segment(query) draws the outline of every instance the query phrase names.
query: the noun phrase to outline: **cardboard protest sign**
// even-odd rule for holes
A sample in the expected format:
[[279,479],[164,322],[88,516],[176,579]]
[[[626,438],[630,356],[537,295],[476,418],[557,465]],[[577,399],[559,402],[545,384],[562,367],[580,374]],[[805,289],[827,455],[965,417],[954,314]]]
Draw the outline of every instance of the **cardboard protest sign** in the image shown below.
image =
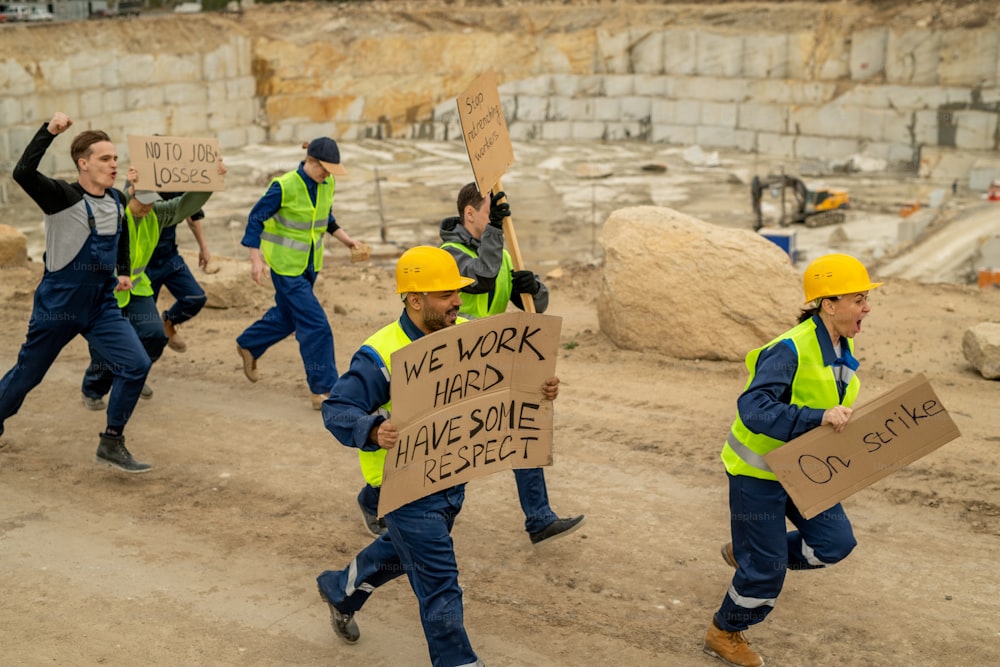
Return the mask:
[[561,317],[513,312],[455,325],[422,337],[391,355],[392,421],[401,433],[396,447],[387,451],[379,504],[379,516],[421,497],[498,471],[552,464],[552,402],[542,398],[542,383],[555,375]]
[[[509,166],[514,163],[513,151],[493,71],[489,70],[474,81],[457,99],[459,115],[465,143],[480,195],[488,196],[491,191],[497,192],[501,190],[500,181]],[[503,228],[506,241],[515,270],[523,270],[525,265],[521,255],[514,228],[512,218],[508,216],[504,219]],[[522,295],[524,310],[530,313],[535,313],[533,295],[526,293]]]
[[474,81],[457,99],[458,110],[465,143],[480,194],[487,194],[514,162],[513,151],[493,71],[489,70]]
[[837,433],[829,428],[817,428],[785,444],[763,457],[805,518],[811,518],[853,494],[960,436],[958,428],[924,376],[919,375],[855,410],[843,432]]
[[218,163],[222,159],[218,139],[159,136],[143,136],[129,135],[127,139],[129,148],[130,166],[134,166],[138,173],[137,190],[147,190],[187,192],[192,191],[221,191],[225,189],[225,178],[218,173]]

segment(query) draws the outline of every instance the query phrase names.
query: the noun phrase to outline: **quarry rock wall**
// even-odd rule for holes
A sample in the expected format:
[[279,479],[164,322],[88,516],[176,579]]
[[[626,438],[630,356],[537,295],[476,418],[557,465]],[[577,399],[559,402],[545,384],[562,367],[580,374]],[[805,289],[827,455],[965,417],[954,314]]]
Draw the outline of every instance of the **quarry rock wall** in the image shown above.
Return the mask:
[[[629,140],[743,150],[801,159],[839,160],[862,155],[890,169],[910,170],[943,162],[966,177],[977,163],[997,158],[1000,136],[1000,30],[979,20],[939,29],[917,19],[879,21],[872,11],[855,4],[760,3],[642,6],[591,4],[513,9],[405,2],[346,7],[339,3],[258,6],[237,14],[153,15],[127,20],[0,26],[0,165],[8,172],[35,130],[57,110],[68,112],[79,128],[100,127],[113,136],[127,159],[126,134],[217,136],[223,148],[262,142],[300,142],[323,133],[347,140],[368,137],[460,140],[455,97],[487,68],[496,72],[511,136],[516,140],[595,141]],[[69,157],[53,150],[42,169],[71,170]]]

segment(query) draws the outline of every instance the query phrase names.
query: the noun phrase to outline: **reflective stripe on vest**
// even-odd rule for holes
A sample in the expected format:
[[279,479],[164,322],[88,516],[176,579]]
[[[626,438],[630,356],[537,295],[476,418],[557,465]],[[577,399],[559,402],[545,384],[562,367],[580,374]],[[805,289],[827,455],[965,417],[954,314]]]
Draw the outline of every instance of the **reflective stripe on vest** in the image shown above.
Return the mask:
[[[849,379],[843,401],[840,400],[834,367],[824,365],[821,348],[816,335],[816,321],[810,318],[763,346],[748,353],[746,359],[749,376],[744,390],[749,387],[754,379],[758,357],[762,351],[786,340],[791,341],[798,358],[798,362],[791,386],[790,404],[825,410],[839,404],[851,406],[859,393],[860,382],[853,373],[848,374]],[[778,479],[764,461],[764,455],[786,443],[765,435],[752,432],[738,414],[720,454],[728,473],[772,480]],[[848,350],[853,351],[853,340],[847,339]]]
[[328,224],[335,186],[332,176],[317,185],[316,205],[312,204],[307,187],[297,171],[290,171],[273,180],[271,184],[278,183],[282,192],[281,208],[275,215],[264,222],[264,230],[261,235],[260,249],[269,267],[280,275],[293,276],[301,275],[307,268],[310,252],[313,256],[313,269],[318,272],[322,267],[323,253],[322,239]]
[[[391,377],[391,354],[409,344],[411,340],[397,320],[381,329],[366,340],[363,345],[373,350],[379,357],[382,363],[382,372],[388,382]],[[384,466],[387,450],[380,447],[378,450],[372,451],[359,450],[359,461],[365,481],[373,487],[381,486]],[[378,408],[374,414],[379,414],[389,418],[391,414],[391,399]]]
[[731,431],[727,438],[726,443],[737,455],[742,461],[749,464],[754,467],[767,472],[772,472],[765,460],[763,456],[754,452],[737,439],[736,435]]
[[126,208],[125,215],[127,223],[126,227],[129,238],[129,246],[131,263],[130,276],[132,283],[132,290],[115,292],[115,297],[120,308],[124,308],[130,303],[132,293],[138,296],[153,296],[152,284],[144,273],[159,241],[161,230],[157,215],[154,209],[150,209],[149,213],[136,222],[131,210]]
[[[461,314],[468,318],[478,319],[491,315],[502,313],[506,311],[513,290],[512,279],[512,260],[507,250],[503,250],[501,266],[494,285],[492,303],[490,299],[490,293],[471,294],[461,290],[460,297],[462,301]],[[478,253],[464,245],[458,243],[451,242],[442,244],[442,248],[454,247],[472,258],[478,258]]]

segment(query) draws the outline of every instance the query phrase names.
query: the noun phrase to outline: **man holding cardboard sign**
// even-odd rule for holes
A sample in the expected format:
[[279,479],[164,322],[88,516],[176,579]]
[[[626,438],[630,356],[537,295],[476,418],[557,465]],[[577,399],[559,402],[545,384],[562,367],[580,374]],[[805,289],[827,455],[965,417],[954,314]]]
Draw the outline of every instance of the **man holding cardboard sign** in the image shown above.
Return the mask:
[[[131,323],[152,363],[158,360],[169,340],[157,310],[153,287],[146,270],[159,241],[162,230],[171,228],[200,209],[211,195],[210,191],[186,193],[176,200],[166,201],[156,191],[144,189],[152,186],[152,178],[146,174],[141,181],[137,167],[133,166],[128,170],[126,192],[129,197],[125,210],[125,228],[129,241],[131,264],[131,289],[117,289],[115,296],[122,313]],[[104,397],[111,389],[114,377],[110,364],[104,360],[96,348],[89,345],[91,363],[85,372],[82,384],[83,405],[92,410],[104,410]],[[221,177],[227,171],[220,158],[215,169]],[[152,390],[144,385],[141,395],[145,398],[152,398]]]
[[[727,594],[712,621],[704,642],[705,652],[737,667],[760,667],[765,661],[749,647],[743,633],[749,626],[761,622],[774,607],[788,569],[824,568],[845,558],[856,545],[851,526],[839,502],[810,520],[803,516],[763,457],[798,436],[823,425],[840,432],[847,426],[859,388],[853,341],[870,309],[868,291],[882,285],[871,281],[866,269],[856,258],[836,253],[815,259],[807,268],[803,277],[806,306],[799,317],[799,324],[762,347],[749,352],[745,360],[750,376],[738,402],[738,413],[722,451],[729,481],[732,542],[723,546],[723,558],[736,570]],[[786,517],[797,529],[789,532],[786,528]]]
[[[405,572],[418,599],[422,623],[432,664],[436,667],[474,666],[483,664],[473,650],[464,627],[462,593],[450,531],[464,501],[464,483],[438,490],[389,511],[385,516],[387,531],[359,553],[345,570],[323,572],[317,580],[321,598],[328,604],[334,631],[344,642],[355,643],[361,634],[353,617],[375,589]],[[397,448],[401,430],[390,418],[391,400],[392,354],[424,336],[457,324],[461,300],[458,291],[472,281],[461,276],[451,255],[439,248],[420,246],[403,253],[396,267],[397,292],[403,298],[404,310],[399,319],[375,333],[352,358],[350,369],[339,379],[329,399],[322,404],[325,425],[343,445],[358,448],[360,461],[367,484],[380,487],[387,451]],[[553,377],[544,382],[540,393],[544,401],[552,401],[558,396],[559,380]]]
[[[461,189],[457,199],[458,217],[445,219],[441,224],[440,233],[443,245],[455,259],[463,276],[475,279],[476,283],[462,290],[462,315],[477,318],[504,313],[512,300],[519,309],[529,313],[544,312],[548,304],[548,290],[533,272],[524,268],[510,213],[510,206],[500,184],[501,177],[514,162],[513,151],[494,72],[490,69],[473,81],[456,99],[463,136],[475,180]],[[544,475],[541,468],[523,468],[514,470],[520,503],[525,516],[525,528],[533,545],[570,533],[582,524],[584,515],[560,519],[550,507]]]
[[[535,312],[544,313],[549,303],[549,290],[533,271],[514,269],[510,253],[504,249],[504,219],[510,216],[510,206],[503,192],[485,196],[481,195],[474,181],[461,188],[456,201],[458,215],[442,219],[439,232],[445,249],[455,258],[461,274],[476,281],[461,291],[462,304],[461,315],[477,319],[506,312],[510,303],[524,311],[523,294],[529,294],[533,299]],[[520,505],[525,516],[525,528],[532,544],[538,544],[569,533],[578,528],[584,520],[584,515],[561,518],[550,507],[543,468],[522,468],[514,470]]]

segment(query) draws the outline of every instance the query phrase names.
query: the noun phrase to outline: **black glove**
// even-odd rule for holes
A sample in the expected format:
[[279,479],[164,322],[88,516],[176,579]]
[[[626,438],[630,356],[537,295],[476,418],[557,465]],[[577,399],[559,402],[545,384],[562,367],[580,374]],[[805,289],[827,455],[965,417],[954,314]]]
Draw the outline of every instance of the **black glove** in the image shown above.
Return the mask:
[[514,270],[512,273],[512,281],[514,292],[522,294],[527,293],[533,296],[537,294],[541,288],[541,284],[536,278],[534,273],[529,270]]
[[491,194],[490,201],[489,220],[489,224],[494,227],[502,230],[504,217],[510,217],[510,205],[506,202],[498,204],[498,201],[506,197],[505,193],[501,191],[495,194]]

